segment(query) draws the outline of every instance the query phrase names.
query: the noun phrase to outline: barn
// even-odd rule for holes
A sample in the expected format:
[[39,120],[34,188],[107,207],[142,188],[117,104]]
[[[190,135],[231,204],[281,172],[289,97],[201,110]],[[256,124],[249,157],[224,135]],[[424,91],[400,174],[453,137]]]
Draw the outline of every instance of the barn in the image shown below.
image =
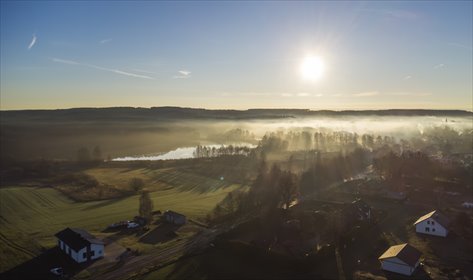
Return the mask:
[[410,276],[416,269],[420,262],[421,253],[418,250],[406,243],[393,246],[386,250],[378,259],[380,260],[382,269],[388,271]]
[[81,263],[97,259],[104,256],[104,244],[102,240],[97,239],[92,235],[86,231],[82,229],[74,228],[67,228],[55,234],[58,240],[58,247],[75,261],[78,263]]
[[186,216],[182,214],[170,210],[166,210],[163,215],[165,220],[170,223],[177,225],[182,225],[186,223]]
[[448,218],[443,215],[435,210],[421,217],[414,223],[416,230],[416,232],[426,234],[437,236],[446,237],[448,234],[448,228],[449,222]]

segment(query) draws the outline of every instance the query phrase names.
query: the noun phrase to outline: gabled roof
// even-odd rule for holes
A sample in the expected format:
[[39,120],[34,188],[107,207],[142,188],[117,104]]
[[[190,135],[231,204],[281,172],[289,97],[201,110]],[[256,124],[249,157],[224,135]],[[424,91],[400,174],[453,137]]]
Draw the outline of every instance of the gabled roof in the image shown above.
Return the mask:
[[407,264],[411,266],[415,266],[421,256],[421,254],[418,250],[406,243],[404,244],[396,245],[389,248],[377,259],[382,260],[383,260],[391,258],[396,257]]
[[449,224],[449,222],[448,218],[440,213],[436,210],[433,211],[419,218],[414,224],[415,225],[430,218],[431,218],[444,227],[447,228]]
[[75,228],[71,229],[72,228],[67,228],[55,234],[56,237],[61,240],[74,250],[77,251],[91,244],[104,244],[102,240],[97,239],[92,235],[86,231],[82,229]]
[[181,217],[185,217],[185,215],[175,212],[171,210],[166,210],[164,213],[164,215],[170,215],[175,217],[179,216]]

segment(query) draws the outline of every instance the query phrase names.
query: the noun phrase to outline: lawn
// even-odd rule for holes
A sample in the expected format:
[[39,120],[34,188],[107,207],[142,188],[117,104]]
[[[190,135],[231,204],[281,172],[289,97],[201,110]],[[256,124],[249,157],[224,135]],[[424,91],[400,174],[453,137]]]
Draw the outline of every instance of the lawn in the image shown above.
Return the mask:
[[[117,199],[79,203],[71,201],[59,192],[51,188],[20,187],[12,186],[0,188],[0,272],[7,270],[41,253],[42,249],[53,247],[55,243],[54,233],[66,227],[78,227],[83,228],[93,233],[97,233],[101,231],[108,225],[114,222],[133,218],[138,213],[138,195]],[[155,208],[162,210],[171,209],[185,214],[192,219],[202,219],[227,193],[240,187],[239,185],[229,185],[224,188],[215,189],[213,184],[209,184],[210,191],[204,192],[178,187],[171,187],[161,188],[151,193]],[[183,186],[195,184],[191,181],[187,183],[183,182]]]

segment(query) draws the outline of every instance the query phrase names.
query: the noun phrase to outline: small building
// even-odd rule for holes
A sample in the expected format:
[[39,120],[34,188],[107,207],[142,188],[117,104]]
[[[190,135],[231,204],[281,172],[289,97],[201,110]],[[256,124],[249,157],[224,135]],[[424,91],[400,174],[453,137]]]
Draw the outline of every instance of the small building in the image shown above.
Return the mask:
[[82,229],[72,228],[67,228],[55,234],[58,240],[58,247],[75,261],[78,263],[81,263],[97,259],[104,256],[104,242],[96,238],[92,235],[86,231]]
[[462,207],[467,208],[473,208],[473,202],[463,202],[462,205]]
[[426,234],[437,236],[446,237],[448,234],[448,228],[449,222],[448,218],[443,215],[435,210],[421,217],[414,223],[416,230],[416,232]]
[[182,225],[186,223],[186,216],[182,214],[169,210],[168,210],[164,212],[163,216],[166,222],[171,223],[177,225]]
[[393,246],[387,249],[378,259],[380,260],[382,269],[388,271],[409,276],[413,274],[415,270],[418,266],[420,262],[421,253],[418,250],[406,243]]

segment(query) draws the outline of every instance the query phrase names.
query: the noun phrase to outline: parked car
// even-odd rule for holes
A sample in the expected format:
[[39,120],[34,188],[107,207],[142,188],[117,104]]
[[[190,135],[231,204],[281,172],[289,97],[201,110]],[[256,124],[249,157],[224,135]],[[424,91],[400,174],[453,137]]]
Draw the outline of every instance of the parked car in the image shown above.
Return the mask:
[[64,275],[64,271],[62,267],[55,267],[57,268],[52,268],[50,271],[52,274],[60,276]]
[[114,223],[108,226],[108,229],[115,229],[127,227],[128,223],[127,221],[119,221],[121,222]]
[[138,223],[132,222],[128,222],[127,228],[131,229],[132,228],[136,228],[140,226]]

